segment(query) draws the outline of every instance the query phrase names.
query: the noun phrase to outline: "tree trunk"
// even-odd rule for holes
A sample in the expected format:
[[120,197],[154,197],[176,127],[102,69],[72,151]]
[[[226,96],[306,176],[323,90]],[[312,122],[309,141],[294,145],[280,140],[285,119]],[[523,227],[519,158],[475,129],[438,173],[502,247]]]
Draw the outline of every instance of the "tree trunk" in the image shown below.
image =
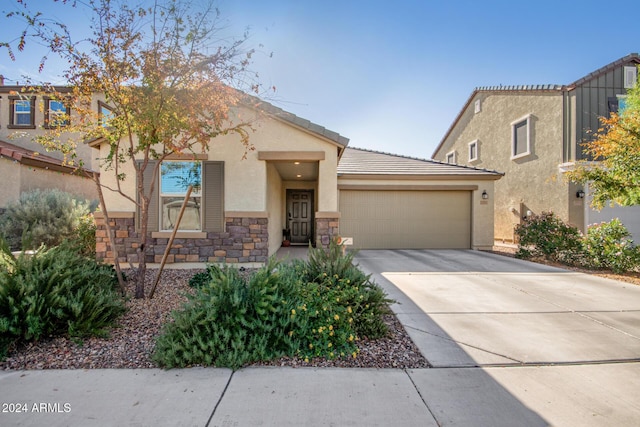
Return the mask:
[[148,208],[148,200],[143,198],[140,208],[140,236],[139,245],[137,249],[138,259],[138,269],[136,275],[135,298],[138,299],[145,299],[145,287],[146,265],[147,241]]
[[124,296],[126,292],[126,288],[119,263],[118,254],[112,228],[111,230],[110,221],[103,194],[98,172],[93,172],[93,179],[96,184],[101,209],[103,213],[108,240],[113,254],[114,262],[114,267],[116,271],[117,278],[121,293]]

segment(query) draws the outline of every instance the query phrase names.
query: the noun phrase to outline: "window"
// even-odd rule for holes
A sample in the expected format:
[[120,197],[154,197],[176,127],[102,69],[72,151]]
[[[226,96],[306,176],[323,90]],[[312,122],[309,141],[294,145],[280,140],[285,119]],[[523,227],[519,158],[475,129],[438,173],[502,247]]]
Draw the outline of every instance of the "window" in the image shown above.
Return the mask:
[[[148,209],[148,232],[166,231],[173,228],[188,186],[187,182],[197,183],[196,176],[199,172],[201,179],[200,188],[194,186],[187,210],[181,222],[180,230],[211,232],[224,232],[225,219],[224,214],[224,162],[214,161],[197,161],[197,156],[194,161],[174,160],[164,161],[159,171],[160,179],[156,178],[153,192]],[[150,161],[144,172],[144,190],[148,195],[152,182],[156,161]],[[135,224],[139,232],[140,220],[140,211],[138,207]],[[170,203],[178,201],[178,208]],[[160,181],[164,180],[164,188]],[[178,200],[170,200],[172,197]]]
[[456,160],[455,151],[452,151],[446,154],[446,163],[451,164],[455,164],[456,162]]
[[531,115],[528,115],[511,123],[512,142],[511,153],[511,158],[514,159],[520,158],[531,154],[530,145],[530,129]]
[[477,114],[481,112],[481,100],[479,99],[475,101],[474,106],[474,113]]
[[616,97],[608,97],[608,107],[609,113],[614,113],[621,114],[624,110],[626,106],[626,95],[616,95]]
[[10,119],[8,127],[11,128],[24,128],[35,129],[35,97],[31,97],[27,98],[19,96],[9,96],[10,104]]
[[165,161],[161,163],[160,174],[160,227],[161,231],[173,230],[189,186],[192,186],[192,191],[181,221],[179,225],[179,230],[187,230],[192,231],[201,230],[201,211],[202,163],[198,161]]
[[70,108],[66,107],[62,101],[49,98],[45,98],[45,109],[46,113],[45,122],[45,127],[48,128],[61,127],[69,125],[70,121]]
[[109,127],[109,121],[115,117],[115,114],[112,108],[103,102],[98,100],[98,106],[99,118],[101,126],[105,127]]
[[478,142],[479,141],[475,140],[468,144],[469,149],[468,152],[469,161],[472,162],[478,160],[479,157],[478,152]]
[[625,66],[624,69],[624,88],[629,89],[634,87],[636,83],[637,79],[637,73],[638,69],[634,66]]

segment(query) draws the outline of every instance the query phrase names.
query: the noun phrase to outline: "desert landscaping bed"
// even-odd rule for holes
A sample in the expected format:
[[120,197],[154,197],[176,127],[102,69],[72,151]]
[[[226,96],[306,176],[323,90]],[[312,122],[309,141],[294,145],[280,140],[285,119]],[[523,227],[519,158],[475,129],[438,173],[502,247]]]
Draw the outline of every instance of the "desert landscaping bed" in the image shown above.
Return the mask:
[[[169,320],[172,310],[179,309],[186,300],[185,294],[193,291],[188,285],[189,278],[195,273],[203,270],[189,270],[167,269],[163,273],[153,300],[143,300],[129,299],[126,304],[128,310],[119,320],[119,327],[112,329],[108,338],[88,338],[81,341],[75,341],[65,337],[52,338],[23,344],[14,349],[5,360],[0,362],[0,370],[45,369],[143,368],[153,368],[158,366],[151,360],[156,338],[163,324]],[[257,363],[261,365],[284,366],[383,368],[422,368],[430,366],[394,315],[386,315],[385,320],[391,332],[387,338],[375,340],[362,339],[359,343],[360,352],[356,358],[330,360],[319,358],[313,359],[308,362],[294,358],[285,358]],[[146,289],[150,289],[158,270],[148,270]],[[133,288],[131,284],[127,295],[133,295]]]

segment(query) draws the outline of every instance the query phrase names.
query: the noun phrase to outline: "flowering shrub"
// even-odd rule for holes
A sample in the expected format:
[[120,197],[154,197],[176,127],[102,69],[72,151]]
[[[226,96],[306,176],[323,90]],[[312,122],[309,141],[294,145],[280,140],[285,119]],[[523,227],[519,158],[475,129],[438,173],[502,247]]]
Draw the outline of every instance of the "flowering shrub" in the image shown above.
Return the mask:
[[[174,312],[174,321],[166,325],[156,343],[154,358],[163,367],[181,367],[195,365],[214,365],[237,369],[248,363],[285,356],[296,356],[306,360],[315,357],[357,357],[359,337],[378,338],[389,332],[381,316],[388,312],[388,300],[384,291],[352,263],[353,254],[343,255],[339,247],[333,244],[329,251],[310,248],[309,262],[296,260],[286,264],[278,264],[272,260],[247,281],[233,268],[222,269],[212,266],[191,281],[196,291],[182,311]],[[321,268],[328,270],[320,273]]]
[[581,234],[577,228],[567,225],[552,212],[544,212],[540,214],[527,217],[523,224],[517,225],[515,229],[516,234],[519,239],[519,246],[516,256],[520,258],[534,258],[539,257],[571,265],[579,263],[583,253]]
[[585,256],[584,261],[585,267],[596,269],[610,269],[614,272],[618,273],[636,269],[640,260],[639,251],[630,238],[632,236],[617,217],[611,221],[593,225],[589,227],[585,241]]

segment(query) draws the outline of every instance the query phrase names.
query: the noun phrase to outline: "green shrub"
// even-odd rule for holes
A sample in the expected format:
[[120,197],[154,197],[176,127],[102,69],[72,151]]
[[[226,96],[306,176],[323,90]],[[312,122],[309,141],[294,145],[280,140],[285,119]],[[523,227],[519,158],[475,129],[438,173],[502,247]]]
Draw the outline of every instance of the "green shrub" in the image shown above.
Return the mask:
[[234,269],[209,266],[206,272],[198,273],[191,278],[190,285],[196,288],[196,292],[182,310],[174,313],[174,321],[166,325],[156,343],[153,359],[162,367],[181,367],[195,365],[212,365],[237,369],[248,363],[285,356],[296,356],[306,359],[317,357],[357,357],[357,341],[359,337],[378,338],[389,333],[381,315],[389,312],[387,294],[353,264],[353,253],[343,255],[337,244],[328,250],[310,249],[309,261],[294,260],[286,264],[277,264],[272,260],[247,281]]
[[174,313],[174,321],[165,325],[157,341],[153,359],[161,366],[170,368],[197,365],[211,365],[236,369],[250,362],[275,358],[292,353],[297,346],[290,330],[292,310],[300,304],[296,297],[296,286],[281,279],[275,262],[271,261],[268,265],[258,271],[247,281],[233,268],[220,269],[214,266],[209,266],[210,280],[208,284],[199,288],[182,310]]
[[353,262],[356,252],[348,252],[344,255],[340,246],[332,242],[327,250],[319,248],[309,248],[307,281],[317,283],[327,292],[339,292],[340,304],[345,308],[350,306],[353,311],[353,315],[355,329],[358,335],[374,339],[384,336],[388,333],[388,329],[383,321],[382,316],[389,313],[389,304],[393,303],[381,287],[371,280],[370,275],[365,275]]
[[94,259],[96,255],[96,230],[97,228],[93,214],[89,213],[78,218],[78,223],[71,238],[70,236],[70,241],[74,247],[76,247],[80,254]]
[[585,267],[595,269],[609,269],[616,273],[626,272],[636,269],[640,260],[638,248],[634,245],[630,234],[619,219],[614,219],[609,222],[593,225],[589,227],[585,241],[585,249],[586,255],[584,261]]
[[9,345],[19,340],[29,341],[58,335],[67,334],[72,337],[81,337],[93,335],[105,335],[108,327],[112,326],[118,316],[124,312],[124,303],[117,290],[117,281],[112,267],[98,263],[91,259],[83,257],[67,244],[47,250],[43,250],[32,256],[23,255],[17,258],[12,258],[10,269],[0,269],[0,339],[2,347],[0,352],[6,352]]
[[75,235],[76,230],[82,222],[81,218],[87,215],[90,207],[88,202],[77,199],[71,194],[55,189],[38,190],[22,193],[19,200],[8,206],[0,221],[0,235],[4,236],[12,250],[21,250],[36,249],[42,245],[50,247],[55,246]]
[[555,261],[571,265],[581,262],[583,255],[582,238],[581,234],[577,228],[567,225],[552,212],[543,212],[542,214],[530,216],[521,224],[515,227],[515,231],[519,241],[519,246],[516,256],[520,258],[531,258],[542,257],[548,260]]

